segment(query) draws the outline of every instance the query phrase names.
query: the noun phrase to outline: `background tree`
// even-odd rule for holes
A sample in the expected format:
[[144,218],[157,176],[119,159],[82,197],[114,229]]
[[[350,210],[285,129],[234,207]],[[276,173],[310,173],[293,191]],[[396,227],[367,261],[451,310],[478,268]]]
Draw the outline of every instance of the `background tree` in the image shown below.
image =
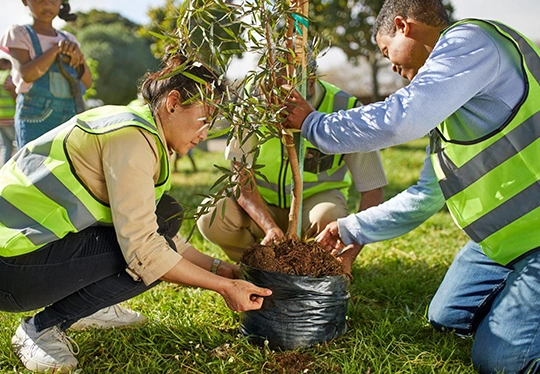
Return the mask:
[[159,36],[162,34],[172,38],[176,25],[176,18],[179,12],[179,5],[175,5],[175,0],[167,0],[163,6],[159,7],[150,8],[147,13],[150,20],[148,24],[141,27],[139,31],[140,35],[150,41],[151,45],[151,50],[155,57],[159,57],[163,55],[165,47],[164,39]]
[[108,12],[94,9],[87,12],[76,12],[78,18],[73,22],[68,22],[64,28],[67,31],[76,34],[86,27],[97,24],[104,25],[116,24],[119,23],[125,26],[129,29],[136,32],[139,29],[140,25],[130,20],[115,12]]
[[[311,0],[309,9],[310,27],[310,33],[317,35],[325,42],[343,50],[347,56],[348,60],[354,64],[358,64],[365,60],[371,68],[372,93],[372,101],[381,100],[379,80],[379,69],[386,63],[377,46],[372,40],[371,29],[377,16],[385,0]],[[454,9],[449,0],[441,0],[449,12],[451,19]]]
[[148,71],[157,70],[160,61],[154,57],[150,48],[151,42],[138,34],[141,26],[115,13],[110,13],[103,11],[93,10],[87,13],[77,12],[78,19],[74,24],[68,25],[64,29],[75,34],[81,45],[81,49],[87,58],[93,61],[92,65],[94,80],[93,88],[86,97],[100,99],[106,104],[126,104],[137,96],[137,85],[142,76]]
[[[239,40],[237,35],[241,35],[243,31],[242,23],[235,20],[237,13],[230,11],[230,8],[224,8],[219,5],[213,6],[211,2],[206,1],[211,6],[205,6],[205,14],[198,12],[198,22],[202,22],[207,26],[206,28],[194,27],[190,27],[190,44],[201,46],[204,44],[206,39],[212,39],[214,43],[211,47],[219,50],[222,56],[228,56],[227,59],[234,55],[241,56],[242,52],[238,45]],[[161,58],[165,52],[166,46],[169,41],[177,37],[178,26],[177,21],[183,5],[185,2],[177,0],[166,0],[165,6],[159,7],[151,8],[147,14],[151,21],[148,25],[141,27],[139,31],[140,35],[152,41],[151,49],[155,56]],[[206,44],[206,48],[199,48],[199,53],[204,60],[208,61],[210,56],[202,56],[215,52],[209,49],[210,45]],[[233,6],[232,2],[225,1],[222,3]],[[203,2],[198,1],[195,3],[200,6]]]

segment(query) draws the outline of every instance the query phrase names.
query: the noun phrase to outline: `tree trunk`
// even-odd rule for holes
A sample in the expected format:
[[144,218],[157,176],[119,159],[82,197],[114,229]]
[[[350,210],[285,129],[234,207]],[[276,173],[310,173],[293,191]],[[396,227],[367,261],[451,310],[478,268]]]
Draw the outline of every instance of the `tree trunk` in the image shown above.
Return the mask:
[[[286,237],[291,239],[300,237],[301,225],[300,215],[302,204],[303,178],[302,168],[303,166],[303,139],[298,136],[295,143],[295,137],[288,133],[284,134],[286,148],[292,173],[293,185],[291,193],[291,199],[289,217],[289,222]],[[288,75],[293,76],[297,71],[304,75],[301,80],[303,87],[298,90],[305,96],[306,79],[306,74],[305,69],[306,65],[305,50],[304,51],[308,31],[306,25],[300,23],[289,17],[288,21],[287,40],[287,48],[296,52],[294,61],[289,53],[288,58]],[[296,0],[291,2],[291,6],[294,12],[307,18],[309,2],[308,0]],[[293,46],[293,34],[295,37],[295,42]],[[300,31],[294,34],[298,27]]]
[[380,91],[378,79],[378,73],[379,67],[378,63],[377,54],[376,53],[372,51],[369,56],[368,61],[371,68],[371,72],[372,80],[373,84],[371,97],[372,101],[372,102],[376,102],[380,100],[380,95],[379,93]]

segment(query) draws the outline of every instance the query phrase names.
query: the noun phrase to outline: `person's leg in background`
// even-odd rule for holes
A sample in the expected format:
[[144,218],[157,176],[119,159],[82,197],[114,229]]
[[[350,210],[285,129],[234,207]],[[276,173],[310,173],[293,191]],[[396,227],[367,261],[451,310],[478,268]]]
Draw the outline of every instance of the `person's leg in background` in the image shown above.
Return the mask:
[[[178,171],[179,173],[178,162],[184,157],[177,154],[178,153],[174,153],[171,157],[171,163],[173,168],[173,172],[177,173]],[[187,155],[189,159],[192,166],[192,170],[195,174],[198,170],[193,154],[193,149],[189,149]]]
[[[218,201],[216,206],[212,208],[210,212],[200,217],[197,221],[197,225],[199,230],[205,239],[219,246],[227,255],[233,261],[238,262],[246,248],[264,237],[264,233],[260,228],[238,204],[234,198],[226,198]],[[208,201],[202,201],[202,205]],[[222,209],[225,203],[225,211]],[[214,217],[211,216],[215,213]]]
[[330,190],[321,192],[307,198],[303,201],[302,216],[302,228],[303,236],[307,238],[313,238],[326,227],[327,224],[348,215],[348,209],[346,200],[343,194],[337,189]]
[[0,126],[0,166],[4,165],[11,157],[13,153],[14,147],[13,143],[15,138],[15,130],[13,126]]

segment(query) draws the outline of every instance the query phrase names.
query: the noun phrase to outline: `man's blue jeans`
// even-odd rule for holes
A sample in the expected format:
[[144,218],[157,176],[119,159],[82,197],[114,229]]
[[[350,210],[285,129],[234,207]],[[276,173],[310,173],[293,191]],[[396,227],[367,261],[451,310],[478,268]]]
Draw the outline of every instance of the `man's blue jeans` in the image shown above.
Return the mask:
[[[159,280],[147,286],[141,281],[135,281],[125,270],[127,265],[122,253],[113,227],[90,227],[78,233],[70,234],[35,251],[24,255],[13,257],[0,257],[0,310],[12,312],[23,312],[45,307],[42,311],[35,315],[34,322],[38,331],[57,325],[64,330],[82,318],[88,316],[101,309],[132,298],[157,285]],[[164,195],[157,206],[156,213],[159,233],[164,237],[172,248],[176,248],[171,238],[178,232],[182,218],[182,207],[170,196]]]
[[491,260],[484,254],[479,245],[471,241],[463,247],[454,260],[430,305],[428,316],[431,324],[440,331],[451,331],[463,335],[475,335],[471,357],[477,370],[482,373],[540,373],[540,336],[540,251],[536,251],[521,259],[507,268],[500,265]]

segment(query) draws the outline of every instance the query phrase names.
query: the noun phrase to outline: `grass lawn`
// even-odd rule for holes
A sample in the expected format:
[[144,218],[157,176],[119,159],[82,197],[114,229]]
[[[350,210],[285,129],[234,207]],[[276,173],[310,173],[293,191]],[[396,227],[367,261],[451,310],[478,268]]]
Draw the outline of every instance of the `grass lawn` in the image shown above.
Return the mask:
[[[443,210],[412,232],[400,238],[367,246],[354,264],[346,333],[333,341],[301,350],[281,352],[253,346],[239,332],[239,315],[229,310],[218,294],[208,291],[163,284],[125,304],[146,314],[151,322],[140,328],[102,331],[96,330],[68,333],[80,346],[79,365],[82,373],[310,373],[347,373],[351,374],[384,373],[474,373],[470,360],[471,340],[434,332],[426,318],[428,305],[454,255],[467,239],[454,225],[448,213]],[[192,174],[189,160],[179,160],[180,173],[174,175],[172,195],[187,205],[196,206],[203,198],[198,193],[206,193],[218,176],[213,164],[226,165],[221,152],[207,153],[195,150],[195,158],[200,172]],[[385,199],[390,198],[416,182],[425,156],[426,138],[382,151],[383,161],[390,183],[385,189]],[[23,315],[0,312],[0,373],[27,373],[11,349],[11,338]],[[218,247],[205,242],[196,230],[190,241],[198,249],[226,260]],[[194,223],[188,220],[183,225],[181,231],[186,237]],[[350,207],[357,206],[358,194],[352,193]]]

